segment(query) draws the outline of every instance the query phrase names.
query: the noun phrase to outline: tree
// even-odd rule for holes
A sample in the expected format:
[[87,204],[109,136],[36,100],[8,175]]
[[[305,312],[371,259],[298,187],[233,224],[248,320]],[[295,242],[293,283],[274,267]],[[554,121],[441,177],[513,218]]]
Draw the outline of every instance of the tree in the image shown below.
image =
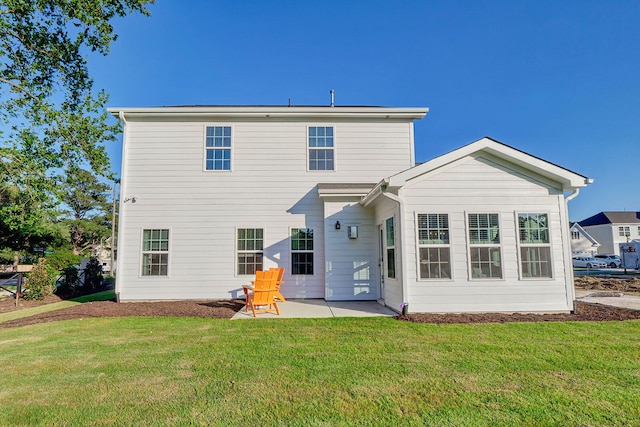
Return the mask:
[[101,182],[89,171],[74,167],[69,170],[66,179],[66,184],[62,200],[69,209],[67,213],[68,217],[64,222],[68,227],[70,234],[71,245],[73,253],[77,255],[104,240],[110,235],[110,210],[111,206],[107,198],[110,189],[108,185]]
[[91,52],[107,55],[111,44],[116,38],[111,22],[116,18],[133,13],[149,14],[146,6],[154,0],[0,0],[0,182],[19,190],[22,198],[37,204],[52,196],[58,196],[64,181],[65,172],[77,165],[85,166],[98,175],[109,176],[109,163],[104,144],[115,140],[120,126],[111,122],[104,106],[108,99],[104,90],[95,93],[87,65],[87,54]]

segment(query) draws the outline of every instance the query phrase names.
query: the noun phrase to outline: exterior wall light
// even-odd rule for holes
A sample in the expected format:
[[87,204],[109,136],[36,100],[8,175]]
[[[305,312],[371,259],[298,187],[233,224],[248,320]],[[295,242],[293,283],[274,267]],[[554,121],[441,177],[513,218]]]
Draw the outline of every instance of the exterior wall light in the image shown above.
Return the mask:
[[335,229],[338,230],[340,230],[341,226],[340,222],[338,221],[336,221],[335,225]]

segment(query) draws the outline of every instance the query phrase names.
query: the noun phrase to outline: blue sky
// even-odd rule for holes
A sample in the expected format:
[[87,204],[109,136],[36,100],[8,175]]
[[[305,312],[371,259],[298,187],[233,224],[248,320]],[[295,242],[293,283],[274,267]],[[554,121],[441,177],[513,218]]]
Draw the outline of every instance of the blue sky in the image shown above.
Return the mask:
[[[122,107],[204,104],[213,105],[286,105],[290,98],[293,105],[329,105],[329,90],[334,88],[336,105],[377,105],[397,107],[429,107],[430,113],[415,126],[416,161],[427,160],[487,136],[596,180],[569,204],[571,220],[581,220],[601,211],[640,210],[640,32],[640,1],[541,0],[533,1],[346,1],[264,1],[160,0],[150,7],[152,17],[132,16],[114,22],[119,37],[107,57],[89,57],[90,67],[97,88],[103,88],[111,95],[109,106]],[[116,171],[120,166],[120,145],[108,148]]]

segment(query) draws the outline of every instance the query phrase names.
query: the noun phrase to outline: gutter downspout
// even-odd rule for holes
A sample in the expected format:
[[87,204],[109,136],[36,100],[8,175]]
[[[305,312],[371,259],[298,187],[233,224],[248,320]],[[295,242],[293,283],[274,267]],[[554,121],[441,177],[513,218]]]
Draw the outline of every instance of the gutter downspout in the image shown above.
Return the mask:
[[[119,111],[118,116],[123,125],[122,150],[120,182],[119,218],[117,246],[113,241],[112,247],[112,251],[117,248],[122,240],[123,229],[122,224],[124,224],[125,212],[123,208],[123,194],[125,194],[124,188],[125,184],[124,176],[126,161],[126,152],[127,128],[127,122],[124,111]],[[120,290],[122,286],[122,275],[117,273],[121,271],[121,260],[124,258],[120,255],[116,261],[116,267],[115,271],[116,275],[115,291],[116,295],[116,302],[120,303]]]
[[[400,197],[394,194],[386,192],[386,185],[382,185],[380,189],[382,195],[395,202],[398,204],[399,215],[399,226],[398,241],[402,256],[401,269],[401,283],[402,293],[401,314],[406,315],[408,311],[409,302],[407,300],[406,265],[405,259],[405,252],[403,244],[404,241],[403,236],[404,231],[402,225],[404,222],[404,200]],[[388,183],[387,179],[384,183]]]
[[[564,234],[564,238],[567,243],[565,253],[566,260],[572,260],[571,245],[571,240],[568,213],[568,202],[579,195],[580,189],[575,187],[569,196],[564,197],[564,206],[566,219],[567,229]],[[566,267],[569,273],[565,275],[568,282],[566,287],[567,291],[567,305],[572,307],[572,313],[576,313],[577,307],[577,303],[575,297],[575,290],[573,269],[573,265],[569,268]],[[566,261],[565,265],[570,261]]]

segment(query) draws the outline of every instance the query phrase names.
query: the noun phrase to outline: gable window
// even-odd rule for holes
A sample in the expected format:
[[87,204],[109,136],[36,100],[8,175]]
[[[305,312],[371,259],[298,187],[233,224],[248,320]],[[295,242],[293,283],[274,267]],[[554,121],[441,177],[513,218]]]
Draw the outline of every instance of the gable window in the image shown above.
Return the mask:
[[551,255],[548,215],[537,213],[520,213],[518,217],[520,251],[522,274],[523,278],[552,278]]
[[418,214],[418,238],[419,260],[419,279],[451,279],[451,266],[448,214]]
[[292,275],[314,275],[314,252],[313,229],[307,228],[295,228],[291,230],[291,244],[292,266]]
[[308,148],[309,170],[334,170],[334,128],[331,126],[310,126],[308,129]]
[[143,229],[142,256],[142,276],[168,276],[169,239],[169,229]]
[[620,226],[619,228],[618,226],[619,236],[621,237],[625,237],[630,236],[630,227],[628,226]]
[[483,279],[502,278],[501,252],[500,245],[499,220],[498,214],[490,213],[479,213],[475,214],[468,214],[468,224],[470,251],[471,269],[471,277],[474,279]]
[[237,230],[237,275],[255,275],[256,271],[263,270],[263,228],[241,228]]
[[206,153],[205,170],[231,170],[231,126],[208,126],[206,129],[206,142],[205,140]]
[[580,233],[577,231],[572,231],[571,234],[572,240],[579,240],[580,238]]
[[395,251],[395,234],[394,219],[395,218],[391,217],[386,220],[385,224],[386,232],[386,244],[387,266],[387,278],[396,278]]

